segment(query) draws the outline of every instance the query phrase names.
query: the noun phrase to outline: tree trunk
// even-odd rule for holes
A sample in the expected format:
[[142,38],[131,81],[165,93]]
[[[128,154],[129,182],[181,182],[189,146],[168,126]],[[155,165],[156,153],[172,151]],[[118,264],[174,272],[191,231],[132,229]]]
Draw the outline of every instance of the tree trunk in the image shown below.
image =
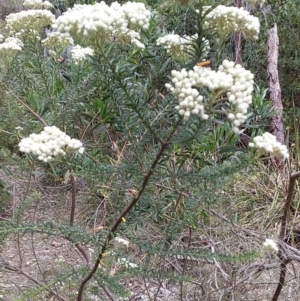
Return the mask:
[[[234,37],[235,47],[235,64],[241,64],[242,66],[242,33],[240,32],[236,33],[235,33]],[[241,6],[241,0],[235,0],[235,6],[238,8],[242,7]]]
[[271,117],[270,126],[270,133],[274,135],[277,139],[277,141],[283,144],[285,143],[284,131],[283,116],[283,107],[281,99],[281,89],[279,81],[278,72],[278,53],[279,39],[277,33],[277,25],[275,24],[273,28],[269,30],[268,45],[268,51],[267,64],[268,62],[267,71],[267,78],[269,83],[270,99],[272,102],[273,107],[276,111],[275,115]]

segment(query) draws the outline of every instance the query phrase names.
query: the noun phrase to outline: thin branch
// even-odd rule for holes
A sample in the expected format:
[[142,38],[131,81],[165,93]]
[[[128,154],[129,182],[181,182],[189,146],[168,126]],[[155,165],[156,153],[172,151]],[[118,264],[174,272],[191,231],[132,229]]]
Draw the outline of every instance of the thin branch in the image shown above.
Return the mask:
[[[246,273],[246,275],[238,279],[235,284],[226,289],[226,292],[230,292],[237,288],[239,285],[243,284],[251,278],[259,273],[264,271],[278,268],[278,264],[274,263],[276,264],[256,264],[252,266],[249,267],[248,270],[255,268],[255,269],[250,272],[246,271],[242,271]],[[240,274],[240,271],[239,272]]]
[[112,301],[116,301],[116,300],[112,294],[108,289],[109,288],[104,287],[106,286],[101,285],[101,287],[110,299]]
[[273,296],[272,301],[277,301],[281,292],[282,289],[284,285],[286,272],[287,270],[287,265],[288,261],[283,261],[280,266],[280,275],[278,284],[275,292]]
[[73,174],[73,170],[72,169],[70,174],[71,186],[71,205],[70,222],[70,226],[73,226],[75,217],[76,198],[76,183],[75,178]]
[[40,115],[35,112],[20,98],[4,83],[1,81],[0,80],[0,84],[8,91],[13,95],[15,99],[19,101],[28,111],[32,113],[39,122],[43,124],[43,126],[47,126],[46,122],[43,119]]
[[[73,174],[73,170],[71,170],[70,181],[71,179],[71,189],[72,197],[71,195],[72,200],[70,218],[70,226],[73,226],[74,224],[75,216],[76,198],[76,182],[75,178]],[[89,255],[85,250],[81,244],[77,243],[75,243],[75,246],[82,255],[86,261],[89,268],[91,268],[90,256]]]
[[12,266],[6,263],[4,263],[4,268],[13,272],[16,272],[23,275],[24,276],[29,279],[33,282],[39,286],[43,288],[49,292],[53,295],[59,300],[64,301],[68,301],[68,300],[59,295],[59,294],[50,288],[47,287],[47,286],[35,279],[30,275],[25,272],[21,269],[14,266]]
[[[298,171],[290,175],[290,177],[288,189],[285,204],[284,211],[282,216],[281,227],[279,236],[279,240],[281,241],[285,241],[287,237],[287,229],[289,222],[290,218],[291,204],[294,194],[294,189],[296,181],[300,176],[300,171]],[[290,261],[292,258],[296,258],[299,256],[293,255],[295,256],[292,255],[287,259],[286,255],[285,255],[283,250],[281,246],[278,253],[279,260],[281,261],[280,270],[280,275],[278,284],[272,299],[272,301],[277,301],[278,299],[284,284],[287,266],[287,265]]]
[[[192,230],[190,226],[188,228],[189,232],[188,239],[188,250],[190,249],[192,236]],[[183,295],[183,281],[180,281],[180,300],[182,301],[184,300]],[[186,270],[187,264],[187,258],[185,258],[184,261],[182,269],[182,274],[184,275]],[[180,199],[181,194],[180,194],[178,199]],[[177,201],[177,204],[176,205],[179,203]],[[176,206],[175,208],[176,211]]]
[[86,261],[88,266],[91,270],[92,266],[91,268],[90,256],[89,255],[81,244],[77,243],[75,243],[75,246],[82,255]]
[[117,230],[120,224],[122,223],[126,216],[132,209],[140,199],[143,194],[150,179],[155,169],[171,139],[175,133],[181,121],[180,119],[170,133],[166,141],[161,143],[161,147],[149,169],[145,176],[140,189],[137,195],[123,211],[117,220],[116,220],[107,236],[95,263],[90,273],[85,277],[81,283],[79,288],[77,297],[77,301],[82,301],[83,294],[84,288],[87,283],[92,277],[96,272],[101,262],[103,256],[108,246],[109,242],[113,239],[113,235]]
[[[17,237],[17,245],[19,260],[19,267],[21,270],[23,262],[23,258],[21,244],[20,234],[18,232]],[[13,205],[13,218],[16,219],[16,222],[19,227],[20,219],[19,213],[16,213],[16,205],[15,198],[16,200],[15,193],[15,184],[14,186]],[[29,192],[29,188],[31,183],[32,175],[30,172],[28,182],[26,186],[26,190],[22,199],[21,202],[25,201],[26,198]]]
[[300,171],[299,171],[290,175],[289,185],[288,188],[287,195],[285,203],[284,212],[282,217],[281,226],[279,237],[279,239],[283,241],[286,239],[287,231],[287,226],[289,222],[290,216],[291,203],[294,195],[294,189],[296,180],[300,177]]

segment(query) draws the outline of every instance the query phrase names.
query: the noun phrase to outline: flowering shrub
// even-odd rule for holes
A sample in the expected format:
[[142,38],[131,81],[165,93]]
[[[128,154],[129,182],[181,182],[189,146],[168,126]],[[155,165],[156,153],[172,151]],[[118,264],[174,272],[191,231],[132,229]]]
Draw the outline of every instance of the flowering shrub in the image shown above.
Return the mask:
[[57,127],[53,126],[52,127],[46,126],[43,131],[39,134],[31,134],[28,138],[23,138],[19,144],[19,148],[21,152],[30,153],[37,155],[39,160],[47,162],[58,156],[66,155],[67,152],[74,153],[82,154],[84,151],[82,144],[79,140],[72,138],[59,130]]
[[54,23],[55,17],[50,11],[46,10],[29,10],[25,11],[22,11],[18,13],[14,13],[7,16],[5,20],[6,20],[6,28],[10,31],[10,35],[12,35],[23,30],[35,30],[39,32],[42,29],[46,26],[51,25],[53,21]]
[[[95,293],[112,290],[112,294],[120,294],[119,280],[142,272],[157,275],[156,264],[162,259],[164,267],[169,262],[165,260],[169,255],[188,264],[211,250],[210,258],[219,266],[218,261],[224,249],[201,233],[197,239],[201,240],[193,255],[194,246],[190,248],[194,232],[198,234],[208,224],[212,206],[223,196],[226,184],[233,180],[232,175],[243,170],[250,157],[247,152],[237,147],[237,140],[251,108],[254,82],[254,75],[240,65],[225,59],[216,68],[197,65],[189,70],[195,58],[204,61],[210,51],[217,53],[216,44],[205,40],[213,30],[224,37],[231,32],[243,31],[245,37],[256,38],[259,31],[259,21],[243,10],[218,6],[205,17],[205,22],[198,22],[197,33],[191,37],[172,34],[158,38],[162,31],[151,17],[151,13],[143,3],[129,2],[122,5],[116,2],[109,6],[103,2],[92,5],[75,5],[55,20],[50,11],[40,9],[46,2],[25,0],[24,5],[35,9],[7,16],[7,26],[11,36],[0,45],[0,51],[17,52],[10,69],[2,77],[8,81],[0,85],[5,91],[8,116],[14,109],[14,123],[6,122],[5,134],[12,134],[20,151],[37,157],[36,163],[28,155],[24,161],[30,173],[52,174],[72,187],[65,194],[71,194],[71,213],[68,227],[59,228],[56,224],[51,224],[45,233],[59,235],[61,239],[69,240],[71,247],[81,253],[86,261],[82,266],[71,267],[78,273],[70,280],[74,285],[66,285],[62,294],[74,300],[74,292],[78,295],[77,300],[82,301],[86,286]],[[250,146],[277,156],[288,157],[287,149],[267,134],[255,138]],[[90,230],[91,221],[84,224],[76,220],[78,215],[84,215],[86,211],[80,211],[91,200],[94,223],[94,233]],[[77,183],[75,177],[87,187],[76,204]],[[34,134],[37,122],[57,125],[45,127],[41,133]],[[140,270],[129,259],[128,252],[137,253]],[[70,294],[67,287],[72,289],[84,273],[84,281]],[[53,30],[45,38],[44,27],[51,24]],[[86,282],[93,277],[97,280],[94,288]],[[31,135],[23,139],[20,126]],[[47,226],[33,224],[33,232]],[[187,276],[190,269],[187,265],[181,276]],[[179,244],[175,239],[178,233],[182,234]],[[86,155],[76,159],[76,155],[85,151]],[[82,137],[86,150],[81,141],[70,137]],[[185,69],[178,64],[186,60]],[[275,248],[268,240],[265,246]],[[166,53],[170,55],[181,60],[172,60]],[[49,290],[49,295],[61,289]],[[186,240],[187,228],[191,237]],[[111,277],[118,272],[123,273],[117,277]],[[116,252],[108,250],[116,246]],[[60,160],[64,155],[68,161]],[[142,225],[143,234],[138,233]],[[80,227],[75,227],[74,219]],[[61,224],[65,225],[64,215]],[[26,37],[35,37],[28,41]],[[215,259],[213,253],[218,253]]]
[[[232,7],[220,5],[207,14],[205,23],[204,24],[205,28],[216,32],[219,36],[224,37],[231,33],[240,31],[244,33],[245,38],[257,39],[258,37],[260,26],[259,19],[251,15],[247,11],[242,8]],[[206,7],[207,10],[211,7]]]
[[124,5],[114,2],[109,6],[102,1],[93,5],[75,5],[72,9],[68,9],[63,15],[56,19],[52,26],[56,30],[68,36],[83,36],[91,42],[95,44],[114,39],[120,40],[124,39],[128,39],[135,45],[141,48],[145,47],[139,40],[140,38],[138,30],[148,28],[151,13],[146,8],[143,3],[133,2],[128,2]]

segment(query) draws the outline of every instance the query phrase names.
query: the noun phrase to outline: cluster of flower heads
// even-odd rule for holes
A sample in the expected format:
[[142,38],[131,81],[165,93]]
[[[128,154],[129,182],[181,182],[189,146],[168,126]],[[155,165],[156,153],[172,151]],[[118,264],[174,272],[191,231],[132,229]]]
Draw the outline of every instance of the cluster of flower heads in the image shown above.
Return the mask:
[[80,46],[81,45],[77,45],[71,49],[71,53],[72,57],[73,60],[76,65],[85,60],[89,56],[93,56],[94,54],[94,50],[88,47],[85,48]]
[[172,70],[171,74],[174,87],[170,84],[166,84],[166,88],[168,88],[177,99],[180,104],[175,107],[179,112],[179,114],[183,116],[184,120],[187,121],[191,114],[198,115],[201,119],[205,120],[209,117],[204,111],[204,98],[195,87],[201,87],[205,86],[211,91],[220,89],[221,84],[223,89],[229,88],[233,83],[231,78],[222,72],[215,72],[209,68],[205,68],[196,66],[193,69],[187,72],[186,68],[180,71]]
[[13,36],[22,40],[29,37],[35,39],[33,40],[39,41],[41,40],[40,33],[38,30],[34,29],[22,29],[19,31],[14,33]]
[[124,41],[126,43],[130,43],[138,48],[144,49],[145,47],[145,45],[140,41],[140,37],[139,33],[133,30],[128,30],[126,33],[126,34],[119,36],[118,40],[121,42],[122,41]]
[[31,9],[50,9],[54,6],[48,1],[44,1],[44,2],[41,0],[25,0],[23,4],[23,6]]
[[[198,35],[196,34],[192,36],[184,36],[182,37],[176,34],[168,34],[164,36],[159,38],[158,39],[156,43],[156,44],[164,47],[170,55],[180,58],[185,59],[189,56],[189,52],[193,51],[192,43],[197,39]],[[202,57],[204,58],[208,55],[210,48],[209,41],[204,38],[202,40],[204,45],[203,50]]]
[[263,251],[265,252],[269,252],[269,251],[277,253],[279,250],[275,241],[271,239],[266,238],[265,242],[263,244]]
[[0,51],[2,52],[11,53],[11,51],[15,52],[16,51],[21,51],[23,46],[23,44],[21,40],[17,38],[13,37],[9,37],[5,39],[5,41],[1,44],[0,45]]
[[[242,8],[232,7],[221,5],[219,5],[206,15],[204,24],[204,28],[214,31],[221,37],[225,37],[229,34],[233,32],[243,32],[245,38],[257,39],[259,34],[260,26],[259,20],[257,17],[250,15],[248,11],[247,11]],[[207,10],[211,8],[210,6],[205,8]]]
[[275,157],[279,157],[288,158],[289,156],[288,150],[286,146],[277,141],[275,136],[267,132],[261,136],[257,136],[253,139],[253,143],[249,143],[249,147],[254,147],[258,149],[262,154],[269,154]]
[[2,67],[7,66],[6,67],[6,68],[10,68],[10,65],[11,61],[15,55],[22,50],[24,46],[21,40],[15,37],[9,37],[4,40],[4,38],[1,34],[0,39],[0,41],[3,43],[0,43],[0,51],[1,61],[5,64],[2,66],[2,63],[1,66]]
[[46,126],[43,131],[39,134],[32,134],[28,137],[22,139],[19,144],[19,148],[21,152],[30,153],[37,155],[39,160],[46,162],[50,161],[55,157],[64,155],[68,152],[82,154],[84,151],[82,144],[79,140],[72,138],[54,126]]
[[247,118],[247,112],[252,102],[252,96],[254,81],[254,75],[250,71],[245,69],[239,64],[235,64],[225,59],[220,67],[219,65],[219,70],[224,72],[230,75],[233,79],[233,84],[227,93],[228,100],[234,110],[228,114],[228,119],[234,124],[233,130],[238,133],[238,128],[241,124],[245,122]]
[[197,88],[207,88],[210,92],[210,99],[215,102],[219,96],[226,92],[227,92],[228,101],[231,105],[230,111],[228,114],[228,119],[233,123],[233,132],[238,132],[238,128],[246,119],[247,110],[252,102],[253,80],[254,76],[250,71],[246,70],[240,65],[224,60],[218,71],[210,70],[212,69],[199,66],[195,66],[193,70],[187,71],[185,68],[180,71],[172,70],[172,82],[174,86],[170,84],[166,84],[166,86],[178,100],[179,104],[175,107],[183,117],[186,122],[192,114],[197,115],[204,120],[208,119],[208,115],[205,112],[205,106],[207,102],[209,106],[209,99],[204,100],[204,96],[200,94]]
[[46,26],[53,24],[51,23],[55,20],[55,16],[49,11],[47,10],[43,10],[37,9],[39,10],[31,10],[23,11],[16,13],[9,14],[6,18],[6,28],[11,31],[10,32],[11,35],[21,31],[22,30],[34,30],[39,31]]
[[57,32],[52,32],[48,34],[47,38],[46,38],[41,41],[43,46],[49,49],[62,48],[64,48],[70,45],[73,45],[74,43],[73,38],[61,35],[61,33]]
[[74,7],[69,9],[56,19],[52,26],[53,28],[67,36],[83,36],[93,41],[102,41],[112,39],[128,39],[136,46],[143,48],[144,46],[140,41],[138,30],[148,28],[150,19],[151,13],[145,6],[144,3],[132,2],[128,2],[122,5],[114,1],[109,7],[104,1],[91,5],[74,5]]

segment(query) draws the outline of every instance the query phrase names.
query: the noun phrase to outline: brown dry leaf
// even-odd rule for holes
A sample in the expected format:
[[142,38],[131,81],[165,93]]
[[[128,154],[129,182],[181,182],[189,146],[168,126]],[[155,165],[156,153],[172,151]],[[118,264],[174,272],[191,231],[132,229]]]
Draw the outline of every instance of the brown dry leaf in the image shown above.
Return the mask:
[[106,227],[103,226],[100,226],[96,227],[92,230],[95,232],[96,232],[100,231]]

